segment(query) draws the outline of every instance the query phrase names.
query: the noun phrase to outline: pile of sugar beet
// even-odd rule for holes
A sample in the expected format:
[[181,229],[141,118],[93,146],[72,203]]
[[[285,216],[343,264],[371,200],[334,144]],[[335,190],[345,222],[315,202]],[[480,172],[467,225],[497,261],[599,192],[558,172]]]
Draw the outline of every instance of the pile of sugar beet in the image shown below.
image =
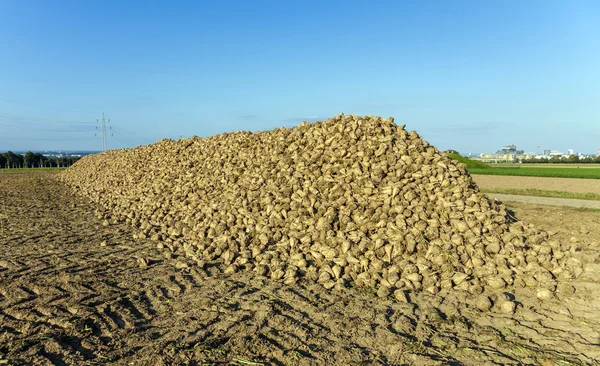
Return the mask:
[[[574,290],[567,282],[581,274],[581,263],[571,257],[571,244],[555,240],[548,233],[516,220],[504,206],[489,199],[480,192],[463,165],[453,160],[422,139],[416,132],[408,132],[389,118],[342,114],[326,121],[258,133],[244,132],[226,133],[207,138],[167,139],[148,146],[109,151],[84,157],[61,175],[61,179],[81,193],[104,206],[113,217],[139,228],[138,236],[156,241],[157,245],[202,267],[210,263],[219,264],[225,273],[252,271],[292,285],[297,281],[314,281],[325,287],[367,286],[382,297],[393,296],[403,301],[407,291],[463,291],[475,295],[491,291],[499,292],[521,287],[532,287],[540,299],[552,298],[556,292],[570,293]],[[509,304],[507,311],[514,311],[514,306]],[[481,309],[489,308],[484,300]]]

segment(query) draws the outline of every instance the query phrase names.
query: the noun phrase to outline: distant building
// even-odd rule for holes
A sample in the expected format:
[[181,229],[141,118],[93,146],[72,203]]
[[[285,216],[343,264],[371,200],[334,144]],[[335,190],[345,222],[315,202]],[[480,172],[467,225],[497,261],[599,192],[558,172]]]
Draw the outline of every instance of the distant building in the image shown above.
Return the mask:
[[513,154],[520,155],[524,153],[524,151],[522,150],[517,150],[517,149],[516,145],[512,144],[512,145],[503,146],[502,149],[497,151],[496,154]]
[[574,155],[574,150],[572,149],[568,149],[568,151],[567,155],[572,156],[570,155]]
[[505,162],[514,163],[519,162],[523,159],[528,159],[533,157],[536,155],[533,153],[526,153],[522,150],[517,149],[516,145],[515,144],[504,146],[494,154],[486,153],[480,154],[480,156],[474,159],[489,163],[500,163]]

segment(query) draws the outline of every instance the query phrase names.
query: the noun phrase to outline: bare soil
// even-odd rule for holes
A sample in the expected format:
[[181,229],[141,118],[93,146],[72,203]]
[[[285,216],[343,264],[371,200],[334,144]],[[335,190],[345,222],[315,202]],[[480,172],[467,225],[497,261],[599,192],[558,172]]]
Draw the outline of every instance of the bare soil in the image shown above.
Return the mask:
[[545,177],[509,176],[487,175],[472,175],[473,179],[481,189],[497,188],[510,189],[518,188],[519,189],[534,189],[556,191],[574,192],[581,193],[600,193],[600,179],[557,178]]
[[[542,301],[528,288],[513,292],[518,305],[515,314],[504,314],[494,307],[490,312],[482,312],[471,305],[475,299],[456,291],[435,294],[409,293],[407,303],[388,298],[383,299],[364,289],[326,290],[322,286],[302,283],[290,286],[249,273],[239,273],[229,276],[210,266],[205,270],[192,267],[183,268],[176,259],[178,254],[159,249],[150,240],[133,240],[134,230],[121,223],[103,222],[96,213],[101,208],[82,199],[53,178],[54,172],[4,174],[0,175],[0,363],[11,364],[61,365],[126,364],[146,365],[209,364],[341,364],[472,364],[592,364],[600,362],[600,249],[600,213],[566,208],[520,204],[509,205],[518,217],[547,230],[554,230],[559,239],[577,243],[580,249],[574,256],[584,263],[585,272],[572,283],[577,293]],[[506,296],[500,292],[490,297]]]
[[516,195],[493,193],[487,193],[488,196],[503,202],[518,202],[534,204],[561,206],[566,206],[583,208],[600,209],[600,201],[587,200],[563,198],[542,197],[532,196]]

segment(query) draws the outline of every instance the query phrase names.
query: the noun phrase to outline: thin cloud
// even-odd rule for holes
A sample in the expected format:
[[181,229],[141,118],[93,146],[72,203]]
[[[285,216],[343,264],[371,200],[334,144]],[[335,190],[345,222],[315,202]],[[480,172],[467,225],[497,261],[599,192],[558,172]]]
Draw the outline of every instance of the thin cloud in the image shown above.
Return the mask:
[[292,117],[285,119],[280,123],[282,123],[282,127],[294,127],[305,121],[311,123],[321,120],[325,120],[328,118],[316,117]]
[[247,115],[242,115],[237,117],[237,119],[244,120],[249,120],[259,118],[259,116],[258,115],[250,114],[245,114]]
[[471,124],[456,124],[434,127],[421,128],[420,130],[424,131],[427,135],[431,136],[448,135],[455,135],[459,134],[462,135],[475,136],[488,135],[498,130],[499,127],[498,124],[478,124],[475,123]]
[[384,105],[379,103],[367,102],[362,103],[362,107],[363,106],[371,108],[380,108],[384,107]]
[[323,120],[323,118],[321,117],[293,117],[283,120],[283,122],[288,123],[298,123],[306,121],[307,122],[311,122],[309,123],[315,122],[319,120]]
[[483,135],[491,133],[497,130],[499,126],[497,125],[487,124],[483,125],[477,124],[461,124],[457,125],[452,125],[447,127],[447,130],[456,133],[471,135]]
[[146,96],[140,95],[142,96],[133,96],[115,100],[113,103],[116,106],[120,108],[127,109],[152,108],[156,107],[162,104],[159,99],[153,96]]
[[362,108],[371,108],[375,109],[386,108],[412,108],[416,107],[415,104],[407,103],[382,103],[367,101],[365,101],[358,104],[358,106]]

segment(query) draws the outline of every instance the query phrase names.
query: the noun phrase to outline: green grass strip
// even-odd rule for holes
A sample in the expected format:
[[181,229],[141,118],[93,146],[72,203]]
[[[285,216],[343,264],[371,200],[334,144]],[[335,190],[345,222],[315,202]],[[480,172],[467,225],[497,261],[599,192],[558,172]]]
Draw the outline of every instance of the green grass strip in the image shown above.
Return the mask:
[[588,168],[590,169],[564,168],[536,168],[524,167],[522,168],[517,167],[513,168],[466,168],[472,174],[492,175],[515,176],[551,177],[562,178],[572,178],[595,179],[600,179],[600,169]]
[[11,169],[4,168],[0,168],[0,173],[21,172],[27,172],[46,171],[58,171],[66,169],[67,168],[62,167],[58,168],[59,167],[49,167],[47,168],[9,168]]
[[448,155],[450,158],[466,165],[466,168],[469,170],[473,168],[483,169],[487,169],[491,168],[491,166],[480,161],[470,159],[462,156],[456,152],[452,151],[447,151]]
[[489,188],[485,189],[481,189],[482,192],[487,193],[512,194],[511,195],[535,196],[542,197],[563,198],[574,199],[589,200],[600,201],[600,194],[594,193],[580,193],[576,192],[556,191],[549,190],[529,189],[498,188]]

